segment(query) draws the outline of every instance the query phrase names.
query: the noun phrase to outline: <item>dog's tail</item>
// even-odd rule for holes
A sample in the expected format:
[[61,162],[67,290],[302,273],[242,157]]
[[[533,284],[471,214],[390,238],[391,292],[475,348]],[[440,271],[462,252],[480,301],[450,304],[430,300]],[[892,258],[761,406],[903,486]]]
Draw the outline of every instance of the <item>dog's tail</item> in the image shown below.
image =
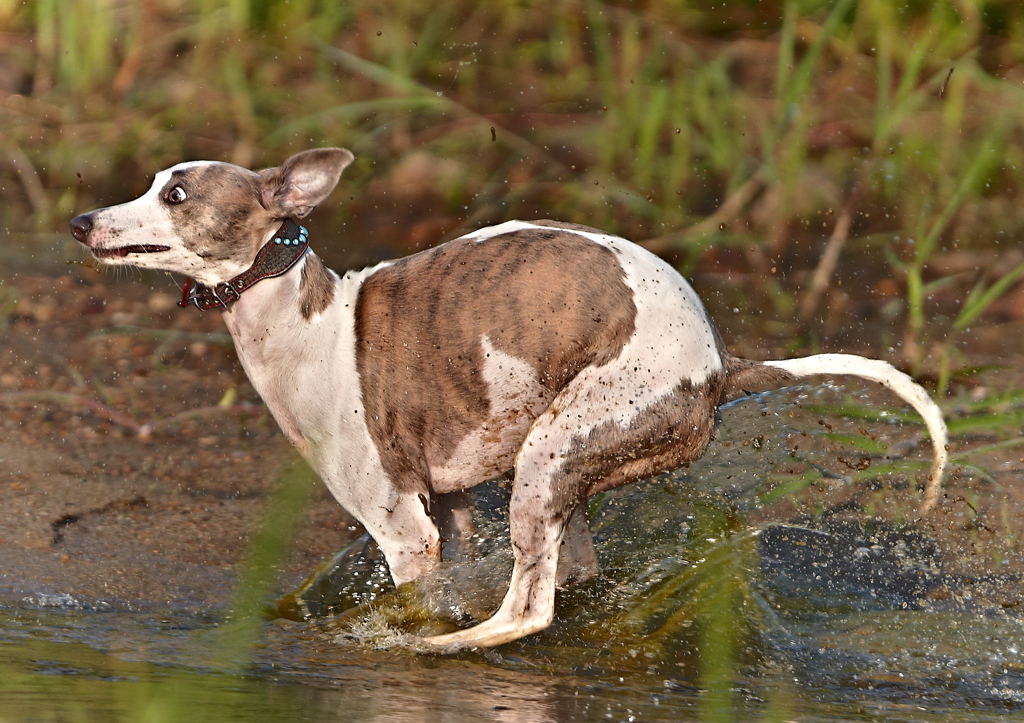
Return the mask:
[[884,361],[844,354],[822,354],[807,357],[780,361],[756,362],[727,355],[725,359],[727,371],[726,394],[751,389],[776,387],[799,378],[819,374],[834,374],[851,375],[878,382],[895,393],[912,406],[923,418],[932,441],[935,459],[919,514],[923,515],[934,506],[940,493],[942,478],[948,459],[948,431],[940,410],[925,390],[910,377]]

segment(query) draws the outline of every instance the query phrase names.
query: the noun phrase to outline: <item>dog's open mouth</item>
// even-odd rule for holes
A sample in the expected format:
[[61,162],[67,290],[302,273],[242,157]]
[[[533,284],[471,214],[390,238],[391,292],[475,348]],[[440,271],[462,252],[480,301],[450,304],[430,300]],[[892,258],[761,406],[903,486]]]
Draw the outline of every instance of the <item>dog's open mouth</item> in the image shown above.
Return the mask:
[[101,259],[112,258],[123,258],[131,254],[156,253],[170,250],[170,247],[161,245],[142,244],[144,245],[131,245],[117,248],[107,249],[91,249],[94,256]]

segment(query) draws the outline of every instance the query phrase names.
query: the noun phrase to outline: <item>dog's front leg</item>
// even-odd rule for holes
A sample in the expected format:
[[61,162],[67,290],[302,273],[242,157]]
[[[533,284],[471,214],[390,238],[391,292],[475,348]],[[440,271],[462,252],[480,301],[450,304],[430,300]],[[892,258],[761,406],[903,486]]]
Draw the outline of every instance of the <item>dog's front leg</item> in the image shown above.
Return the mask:
[[587,506],[584,501],[576,507],[571,516],[562,540],[558,563],[556,583],[559,590],[567,587],[572,583],[580,584],[596,578],[599,572],[598,562],[587,515]]
[[440,561],[441,549],[441,540],[438,530],[429,514],[429,504],[425,493],[400,492],[395,487],[382,483],[380,487],[388,486],[385,495],[379,487],[374,500],[363,499],[361,504],[347,507],[364,526],[384,554],[395,586],[417,579],[430,570]]
[[457,562],[464,562],[475,556],[471,539],[475,531],[472,506],[468,492],[462,491],[435,495],[431,501],[431,515],[440,532],[442,543],[442,559]]

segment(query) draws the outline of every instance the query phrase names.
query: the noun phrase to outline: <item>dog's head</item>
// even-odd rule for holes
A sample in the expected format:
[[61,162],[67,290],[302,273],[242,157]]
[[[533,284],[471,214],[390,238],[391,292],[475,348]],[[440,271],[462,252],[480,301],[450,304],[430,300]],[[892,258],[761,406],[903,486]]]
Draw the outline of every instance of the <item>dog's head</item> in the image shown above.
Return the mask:
[[158,173],[149,191],[138,199],[76,216],[70,223],[72,234],[99,260],[108,264],[125,264],[182,273],[210,287],[236,276],[250,266],[259,248],[271,238],[285,218],[303,218],[334,189],[342,172],[355,158],[349,150],[327,147],[295,154],[279,167],[255,172],[227,163],[202,161],[183,163]]

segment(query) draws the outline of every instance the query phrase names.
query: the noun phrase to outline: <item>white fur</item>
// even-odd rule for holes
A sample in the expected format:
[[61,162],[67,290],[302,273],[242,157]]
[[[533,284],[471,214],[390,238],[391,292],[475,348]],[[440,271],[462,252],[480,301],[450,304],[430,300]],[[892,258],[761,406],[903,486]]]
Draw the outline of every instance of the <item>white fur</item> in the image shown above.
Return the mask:
[[485,335],[481,341],[484,360],[482,375],[488,387],[489,415],[487,420],[476,430],[462,439],[450,458],[442,466],[431,469],[431,488],[436,493],[445,493],[464,489],[470,481],[483,482],[510,469],[518,446],[536,417],[548,404],[537,392],[540,387],[536,370],[525,361],[495,349]]
[[[97,250],[109,250],[132,244],[150,243],[169,246],[173,251],[182,245],[174,232],[169,212],[159,202],[159,193],[170,177],[173,169],[167,169],[157,174],[150,188],[143,196],[126,203],[94,212],[94,226],[89,237],[91,247]],[[132,254],[124,258],[111,258],[105,262],[112,264],[150,265],[150,260],[143,254]],[[163,259],[177,266],[179,258],[171,254]]]
[[553,227],[539,225],[535,223],[513,220],[496,225],[482,228],[465,235],[459,238],[471,239],[478,242],[482,242],[500,235],[506,234],[521,230],[532,229],[538,229],[552,230]]
[[341,504],[367,528],[386,556],[396,585],[416,578],[434,562],[422,552],[438,545],[438,534],[426,517],[420,500],[397,494],[387,479],[378,452],[369,434],[357,374],[353,312],[361,282],[376,269],[347,273],[343,279],[337,279],[334,303],[307,323],[297,312],[301,268],[305,259],[285,275],[257,283],[223,314],[246,374],[282,428]]

